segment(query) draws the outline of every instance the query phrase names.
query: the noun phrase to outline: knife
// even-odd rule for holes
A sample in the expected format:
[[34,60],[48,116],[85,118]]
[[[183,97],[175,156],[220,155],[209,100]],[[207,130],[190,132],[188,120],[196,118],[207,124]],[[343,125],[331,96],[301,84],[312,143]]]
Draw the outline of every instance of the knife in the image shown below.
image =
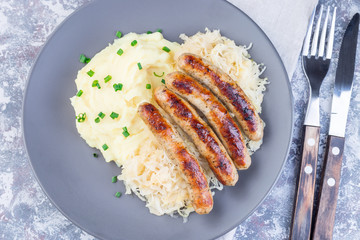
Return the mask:
[[336,73],[331,112],[329,132],[327,143],[327,148],[324,163],[324,167],[320,192],[319,206],[315,220],[313,234],[313,240],[332,239],[332,235],[335,218],[335,214],[340,180],[342,160],[344,148],[346,123],[350,102],[354,73],[356,53],[359,24],[359,12],[353,16],[345,32],[340,50],[338,65]]

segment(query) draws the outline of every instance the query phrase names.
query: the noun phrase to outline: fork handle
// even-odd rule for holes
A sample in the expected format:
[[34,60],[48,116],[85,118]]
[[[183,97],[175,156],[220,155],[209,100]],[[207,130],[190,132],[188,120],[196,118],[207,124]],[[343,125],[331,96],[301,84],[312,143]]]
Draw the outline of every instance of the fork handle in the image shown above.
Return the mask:
[[341,171],[343,152],[345,139],[343,137],[329,136],[328,139],[326,154],[324,161],[324,170],[323,170],[319,204],[317,215],[315,219],[313,234],[313,240],[319,240],[323,239],[330,240],[332,239],[333,228],[335,219],[335,214],[337,202]]
[[305,240],[310,238],[312,216],[315,185],[316,174],[316,170],[318,154],[319,141],[320,131],[320,127],[312,126],[305,126],[305,133],[303,147],[302,157],[300,167],[300,171],[297,186],[297,190],[294,207],[291,229],[290,230],[290,239],[295,240]]

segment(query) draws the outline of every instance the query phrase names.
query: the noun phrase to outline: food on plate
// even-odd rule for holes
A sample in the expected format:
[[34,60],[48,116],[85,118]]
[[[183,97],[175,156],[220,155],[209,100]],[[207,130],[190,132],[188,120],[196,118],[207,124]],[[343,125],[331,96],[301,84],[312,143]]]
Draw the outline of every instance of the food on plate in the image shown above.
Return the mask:
[[198,56],[186,52],[179,57],[178,64],[181,70],[182,70],[210,88],[226,105],[230,111],[234,114],[245,134],[252,140],[257,141],[261,139],[263,135],[263,123],[250,100],[243,91],[230,76],[217,67],[213,65],[208,61]]
[[[166,74],[177,69],[174,55],[180,47],[178,43],[167,41],[158,31],[151,34],[142,34],[130,33],[114,40],[114,42],[98,53],[79,71],[75,82],[78,91],[82,91],[81,95],[72,97],[71,102],[75,110],[76,115],[87,113],[83,121],[76,121],[77,130],[89,146],[99,149],[107,162],[114,161],[122,170],[118,177],[124,184],[126,188],[126,194],[136,194],[141,200],[146,201],[146,206],[152,214],[160,215],[167,214],[171,215],[178,214],[185,217],[194,210],[190,201],[191,192],[181,170],[169,159],[151,131],[145,124],[137,113],[137,107],[142,102],[154,102],[153,91],[157,86],[164,85],[162,81]],[[222,188],[209,169],[203,169],[212,188]]]
[[[229,75],[243,90],[249,98],[255,108],[256,113],[260,113],[263,96],[267,82],[267,78],[260,78],[263,68],[251,59],[246,47],[237,45],[231,40],[220,35],[219,30],[211,31],[207,29],[205,33],[198,33],[190,37],[183,35],[179,36],[185,41],[182,45],[164,39],[160,32],[139,34],[131,33],[121,36],[91,59],[83,56],[81,61],[86,64],[79,72],[75,81],[78,93],[70,99],[77,117],[76,126],[82,138],[92,147],[99,149],[107,162],[114,161],[121,169],[118,179],[123,181],[126,188],[126,194],[135,194],[142,200],[146,202],[146,206],[152,214],[160,215],[167,214],[173,216],[178,214],[186,220],[191,212],[206,213],[211,210],[212,202],[209,193],[215,195],[215,189],[222,190],[223,186],[212,171],[207,161],[202,156],[196,146],[187,135],[157,103],[153,92],[157,87],[166,85],[166,78],[167,74],[178,71],[177,60],[182,53],[192,53],[206,59]],[[158,133],[152,128],[147,126],[146,118],[143,122],[141,111],[137,112],[139,105],[140,109],[147,104],[153,105],[177,135],[176,139],[169,138],[170,141],[158,140]],[[206,184],[202,185],[184,171],[179,162],[185,160],[193,163],[197,161],[206,180]],[[260,147],[262,140],[254,141],[243,135],[244,140],[249,156]],[[185,149],[190,155],[182,155],[178,151],[173,157],[168,153],[176,149],[170,148],[177,138],[182,141]],[[219,148],[227,158],[231,159],[232,155],[229,147],[223,147],[220,134],[217,140]],[[237,172],[233,171],[232,182],[237,176]],[[203,180],[201,174],[196,176]],[[196,199],[205,201],[198,203]],[[197,166],[192,165],[192,170]]]
[[199,115],[193,107],[174,93],[165,87],[161,86],[155,89],[154,95],[157,103],[191,139],[200,153],[207,161],[211,169],[214,173],[216,177],[223,185],[234,186],[238,180],[238,173],[232,161],[221,142],[213,131],[203,119]]
[[[77,115],[85,112],[87,120],[82,123],[76,122],[78,131],[90,146],[103,150],[102,153],[107,161],[114,161],[120,166],[125,163],[147,147],[142,146],[142,141],[152,135],[150,131],[144,131],[145,126],[137,114],[137,106],[141,101],[153,101],[153,89],[158,86],[163,85],[162,78],[153,74],[162,75],[175,70],[174,52],[179,48],[179,44],[168,41],[162,37],[161,33],[145,34],[130,33],[116,40],[110,45],[94,56],[88,64],[79,71],[75,81],[78,91],[82,91],[81,97],[71,97],[71,102],[75,109]],[[165,45],[172,51],[167,52],[162,49]],[[108,147],[107,151],[102,148],[105,143]],[[123,133],[129,132],[129,136],[125,137]],[[125,126],[128,131],[123,131]]]
[[228,111],[225,107],[211,91],[202,85],[193,78],[181,72],[177,71],[172,73],[167,74],[165,78],[166,83],[166,87],[188,101],[203,113],[214,131],[216,132],[233,161],[237,169],[247,169],[251,163],[251,159],[249,154],[243,137],[240,129],[230,115]]
[[187,183],[188,183],[191,190],[191,196],[190,196],[192,204],[196,212],[200,214],[206,214],[210,212],[213,206],[213,202],[212,195],[209,189],[208,183],[205,175],[195,156],[187,150],[186,144],[179,134],[169,121],[163,116],[155,106],[149,103],[143,103],[139,105],[138,112],[144,122],[145,122],[166,152],[168,157],[177,164],[183,173]]

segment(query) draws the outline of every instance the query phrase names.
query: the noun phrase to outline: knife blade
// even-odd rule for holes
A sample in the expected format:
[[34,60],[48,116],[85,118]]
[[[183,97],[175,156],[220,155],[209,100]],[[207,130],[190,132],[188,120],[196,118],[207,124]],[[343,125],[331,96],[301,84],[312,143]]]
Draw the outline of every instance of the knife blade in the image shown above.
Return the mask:
[[345,131],[351,96],[354,73],[356,52],[357,41],[359,25],[359,14],[357,13],[353,17],[348,26],[344,35],[340,51],[338,64],[335,81],[332,103],[330,123],[329,131],[329,135],[341,137],[345,137]]
[[323,171],[319,202],[312,234],[314,240],[323,240],[321,239],[331,240],[332,236],[335,219],[335,214],[340,181],[342,160],[344,148],[347,117],[349,109],[354,75],[356,53],[359,25],[359,15],[358,13],[353,16],[345,32],[340,50],[338,65],[336,73],[331,112],[330,125]]

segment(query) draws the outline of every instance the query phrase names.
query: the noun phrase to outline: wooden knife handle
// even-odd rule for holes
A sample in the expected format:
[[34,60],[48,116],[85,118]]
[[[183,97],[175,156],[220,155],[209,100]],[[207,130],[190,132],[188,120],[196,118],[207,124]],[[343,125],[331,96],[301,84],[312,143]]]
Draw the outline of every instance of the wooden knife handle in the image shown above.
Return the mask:
[[324,240],[322,239],[332,240],[333,228],[335,220],[335,214],[337,202],[339,186],[341,174],[341,170],[344,146],[345,139],[341,137],[329,136],[328,139],[326,154],[324,161],[324,168],[322,176],[322,180],[320,192],[319,205],[315,220],[313,235],[313,240]]
[[290,235],[290,239],[295,240],[305,240],[310,238],[313,207],[314,194],[315,184],[318,153],[320,131],[320,127],[309,126],[305,126],[305,134],[304,139],[303,150],[297,187],[297,191],[294,208],[291,228]]

